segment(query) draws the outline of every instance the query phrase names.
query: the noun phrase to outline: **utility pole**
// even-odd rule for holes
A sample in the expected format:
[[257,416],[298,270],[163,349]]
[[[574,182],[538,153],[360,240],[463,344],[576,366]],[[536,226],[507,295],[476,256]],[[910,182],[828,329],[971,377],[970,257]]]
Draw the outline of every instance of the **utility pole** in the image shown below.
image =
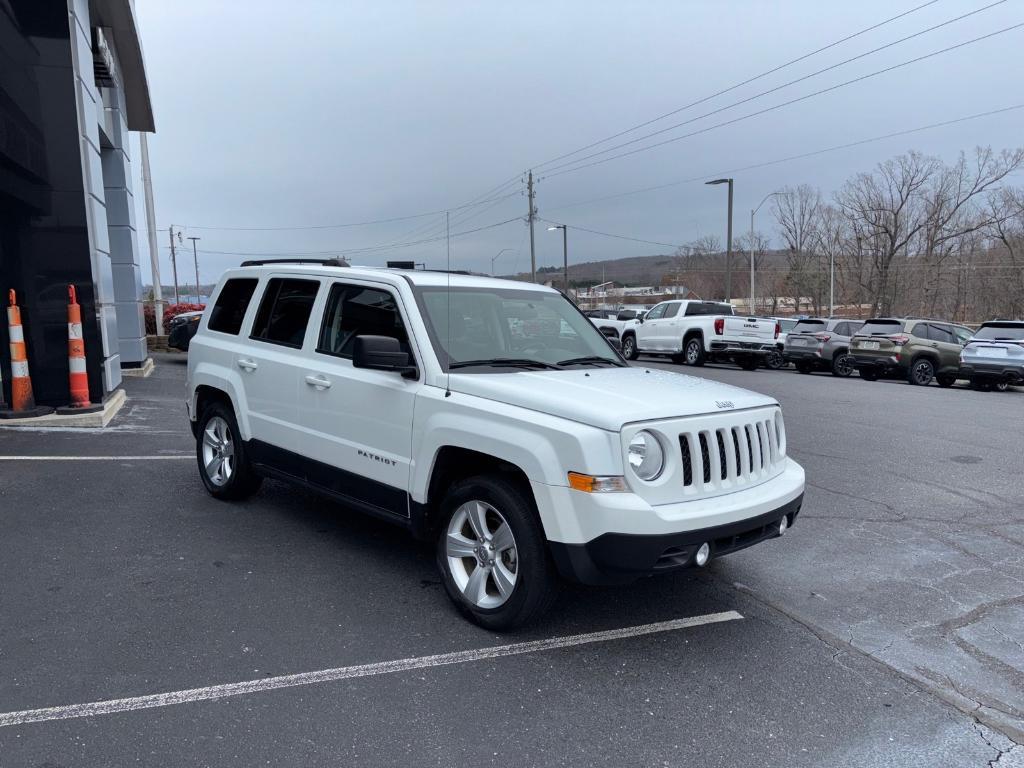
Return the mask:
[[172,265],[175,300],[175,304],[180,303],[178,280],[176,266],[176,255],[175,250],[173,225],[169,225],[170,251]]
[[148,148],[147,133],[140,132],[140,144],[145,207],[146,214],[153,287],[155,329],[158,336],[164,335],[163,322],[163,304],[156,228],[156,224]]
[[196,241],[202,238],[194,236],[187,237],[192,241],[193,248],[195,272],[196,290],[196,303],[201,303],[200,297],[199,278],[198,260],[197,258]]
[[731,302],[731,275],[732,241],[733,203],[733,194],[734,178],[722,178],[704,182],[708,185],[728,184],[728,212],[727,235],[726,286],[726,294],[725,298],[726,302]]
[[528,174],[528,203],[529,207],[528,218],[530,233],[531,273],[531,281],[536,283],[536,258],[535,251],[534,222],[536,211],[534,200],[534,187],[532,171],[531,169]]

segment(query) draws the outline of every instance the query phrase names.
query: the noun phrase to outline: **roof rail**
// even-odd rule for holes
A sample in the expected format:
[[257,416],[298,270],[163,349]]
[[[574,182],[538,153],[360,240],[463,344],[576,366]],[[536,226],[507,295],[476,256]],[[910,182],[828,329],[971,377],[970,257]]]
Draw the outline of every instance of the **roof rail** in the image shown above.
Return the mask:
[[242,262],[241,266],[246,267],[279,264],[314,264],[324,266],[346,267],[350,266],[348,262],[342,258],[334,257],[336,258],[318,259],[296,258],[270,259],[258,260],[249,260]]

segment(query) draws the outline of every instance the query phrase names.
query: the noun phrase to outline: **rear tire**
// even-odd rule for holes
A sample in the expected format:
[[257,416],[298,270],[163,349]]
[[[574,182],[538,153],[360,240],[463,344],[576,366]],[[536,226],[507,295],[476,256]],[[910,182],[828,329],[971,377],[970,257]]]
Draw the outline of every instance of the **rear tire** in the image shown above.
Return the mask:
[[537,619],[549,609],[557,595],[558,582],[555,569],[548,553],[545,536],[532,499],[520,486],[498,475],[481,475],[461,481],[451,488],[441,504],[441,523],[437,544],[437,562],[446,590],[460,613],[473,622],[490,630],[508,630],[523,626]]
[[765,366],[769,369],[774,370],[778,370],[785,367],[786,363],[781,352],[776,349],[768,353],[765,362]]
[[878,373],[864,369],[859,369],[858,371],[860,379],[867,381],[873,382],[878,380]]
[[971,388],[976,391],[986,392],[991,391],[993,387],[992,382],[984,379],[972,378],[970,381]]
[[196,440],[196,453],[200,476],[209,493],[215,498],[222,500],[239,500],[249,497],[259,489],[263,479],[253,469],[239,431],[233,408],[223,402],[215,402],[203,410],[200,417]]
[[636,360],[639,354],[637,349],[635,336],[631,334],[627,334],[622,339],[622,355],[628,360]]
[[939,386],[945,388],[949,388],[955,385],[957,378],[956,374],[941,374],[936,377],[936,380]]
[[845,353],[838,353],[833,356],[831,367],[831,372],[833,376],[845,378],[851,376],[854,370],[850,356]]
[[907,373],[907,380],[909,384],[919,386],[926,386],[930,384],[935,375],[935,370],[934,365],[928,358],[918,358],[911,363]]
[[736,362],[741,369],[748,371],[753,371],[758,368],[759,362],[756,357],[750,356],[738,358]]
[[705,365],[706,357],[702,339],[698,337],[692,337],[685,342],[684,349],[684,360],[685,364],[699,367]]
[[795,364],[796,369],[799,373],[804,374],[809,374],[813,371],[811,364],[805,361],[800,361]]

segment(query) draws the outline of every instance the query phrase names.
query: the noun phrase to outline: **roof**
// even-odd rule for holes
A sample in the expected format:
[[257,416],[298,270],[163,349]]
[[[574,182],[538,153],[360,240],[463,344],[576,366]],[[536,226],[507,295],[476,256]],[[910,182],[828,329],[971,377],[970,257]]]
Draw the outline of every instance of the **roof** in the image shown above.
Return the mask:
[[353,266],[347,267],[316,264],[284,263],[249,265],[240,269],[247,271],[318,275],[324,275],[341,278],[364,278],[384,281],[394,284],[405,282],[424,287],[493,288],[556,293],[559,291],[539,284],[482,276],[439,271],[398,269],[362,266]]
[[154,133],[155,125],[138,26],[131,0],[90,0],[90,21],[93,26],[108,28],[112,33],[120,70],[120,79],[126,103],[126,119],[129,130]]

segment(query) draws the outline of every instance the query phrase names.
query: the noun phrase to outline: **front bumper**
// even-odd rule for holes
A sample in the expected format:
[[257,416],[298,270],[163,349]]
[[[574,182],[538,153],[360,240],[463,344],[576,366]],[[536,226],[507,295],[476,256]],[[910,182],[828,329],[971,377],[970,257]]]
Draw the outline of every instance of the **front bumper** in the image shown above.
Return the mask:
[[641,577],[695,566],[695,556],[702,543],[709,543],[712,559],[755,545],[768,539],[778,537],[781,518],[786,515],[789,527],[794,524],[802,506],[803,496],[802,492],[798,497],[762,515],[733,523],[685,532],[649,536],[613,533],[605,534],[586,544],[549,543],[553,558],[562,575],[583,584],[606,585],[630,583]]
[[561,487],[532,483],[553,557],[562,575],[571,580],[591,584],[626,584],[646,574],[690,566],[693,554],[702,542],[709,542],[713,557],[749,546],[776,535],[778,520],[786,514],[792,522],[802,503],[805,483],[804,470],[795,462],[787,458],[782,472],[767,481],[729,493],[677,503],[650,505],[635,493],[588,494]]

